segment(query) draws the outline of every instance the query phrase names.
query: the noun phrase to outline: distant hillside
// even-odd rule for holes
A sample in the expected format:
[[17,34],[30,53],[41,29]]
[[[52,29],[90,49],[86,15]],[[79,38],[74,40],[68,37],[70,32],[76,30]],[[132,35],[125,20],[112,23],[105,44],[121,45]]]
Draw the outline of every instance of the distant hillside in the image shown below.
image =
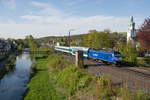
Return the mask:
[[[47,36],[49,37],[36,38],[35,40],[39,43],[46,43],[53,40],[54,42],[56,39],[60,39],[64,38],[68,39],[69,36]],[[78,39],[87,35],[88,34],[80,34],[78,35],[71,35],[70,38],[73,39]]]

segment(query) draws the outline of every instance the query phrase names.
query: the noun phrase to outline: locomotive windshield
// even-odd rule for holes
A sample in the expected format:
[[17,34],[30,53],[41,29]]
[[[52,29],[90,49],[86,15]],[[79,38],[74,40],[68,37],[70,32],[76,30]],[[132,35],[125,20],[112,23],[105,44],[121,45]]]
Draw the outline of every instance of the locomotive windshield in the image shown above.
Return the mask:
[[114,52],[115,57],[121,57],[121,56],[120,52]]

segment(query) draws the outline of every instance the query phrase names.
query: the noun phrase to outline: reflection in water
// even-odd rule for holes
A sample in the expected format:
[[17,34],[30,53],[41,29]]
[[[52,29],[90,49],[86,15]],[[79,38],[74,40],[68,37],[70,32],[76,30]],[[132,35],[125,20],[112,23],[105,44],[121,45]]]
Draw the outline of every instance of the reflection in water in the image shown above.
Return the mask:
[[29,71],[30,73],[30,68],[32,63],[30,58],[29,55],[30,54],[22,54],[18,56],[15,63],[16,65],[15,64],[15,69],[11,71],[3,77],[4,78],[0,80],[0,100],[20,100],[22,96],[25,91],[25,86],[26,86],[29,79],[30,74]]

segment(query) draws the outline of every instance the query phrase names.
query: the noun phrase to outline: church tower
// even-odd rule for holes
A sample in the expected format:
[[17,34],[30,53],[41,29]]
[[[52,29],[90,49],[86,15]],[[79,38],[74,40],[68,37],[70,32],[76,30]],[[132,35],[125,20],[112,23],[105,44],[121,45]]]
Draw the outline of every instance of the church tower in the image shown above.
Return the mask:
[[136,48],[136,36],[135,23],[132,15],[128,28],[127,37],[127,44],[132,44],[134,48],[135,46]]

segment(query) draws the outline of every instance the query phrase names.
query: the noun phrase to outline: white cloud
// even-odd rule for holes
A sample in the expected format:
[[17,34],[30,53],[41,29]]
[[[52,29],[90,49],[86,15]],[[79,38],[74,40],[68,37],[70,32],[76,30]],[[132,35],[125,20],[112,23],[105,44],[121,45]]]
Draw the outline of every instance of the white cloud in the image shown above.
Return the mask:
[[[131,17],[122,17],[106,16],[97,15],[99,16],[82,17],[78,16],[71,17],[67,17],[51,16],[35,16],[27,15],[25,16],[21,16],[21,18],[26,19],[37,23],[46,24],[44,23],[49,24],[54,24],[59,26],[62,25],[62,27],[80,28],[85,28],[86,30],[87,26],[89,28],[101,29],[102,30],[106,28],[110,28],[113,31],[126,31],[126,29],[127,29],[130,18]],[[144,20],[141,18],[136,18],[137,24],[138,25]]]
[[56,9],[58,8],[53,5],[49,3],[45,3],[34,1],[32,1],[32,5],[35,7],[36,7],[40,8],[39,13],[43,15],[49,15],[54,16],[55,15],[59,16],[63,14],[62,11],[61,11],[58,9]]
[[70,6],[78,4],[86,0],[71,0],[70,2],[70,0],[66,2],[63,4]]
[[11,9],[15,9],[16,7],[16,0],[1,0],[1,1],[5,6],[6,7]]
[[[66,13],[63,12],[59,9],[51,4],[47,3],[35,2],[35,1],[31,3],[34,7],[39,8],[38,10],[38,14],[36,13],[37,11],[30,11],[30,14],[25,15],[21,16],[20,17],[22,21],[26,21],[24,22],[28,24],[17,24],[15,21],[11,20],[10,20],[8,24],[0,24],[0,36],[2,37],[9,38],[7,37],[16,38],[23,38],[27,35],[29,35],[31,34],[36,37],[50,36],[55,35],[68,35],[68,30],[71,29],[77,29],[73,32],[70,33],[73,34],[79,34],[88,32],[90,29],[103,30],[107,28],[108,30],[108,28],[113,31],[127,31],[128,25],[130,18],[131,17],[125,17],[105,16],[100,15],[94,16],[85,17],[77,16],[71,16]],[[143,22],[144,18],[137,18],[135,20],[137,28],[142,22]]]
[[[0,24],[0,34],[2,37],[9,38],[7,37],[16,38],[23,38],[27,35],[33,34],[32,35],[35,37],[53,36],[64,35],[68,35],[68,30],[71,29],[75,29],[75,31],[70,33],[73,34],[79,34],[88,32],[91,29],[102,30],[108,28],[112,30],[113,31],[127,31],[127,29],[130,18],[126,17],[122,17],[106,16],[100,16],[82,17],[75,17],[61,18],[51,19],[51,17],[47,18],[49,17],[46,18],[42,16],[24,16],[21,18],[24,18],[35,21],[39,21],[38,24],[31,24],[33,23],[25,24],[14,24],[16,23],[8,24]],[[143,21],[143,19],[139,18],[135,18],[136,26],[140,25]],[[44,23],[47,21],[47,24]],[[57,23],[56,21],[57,19]]]
[[26,16],[21,16],[22,20],[23,19],[29,20],[33,22],[34,21],[36,23],[50,23],[48,24],[53,23],[58,23],[62,21],[60,17],[58,16],[48,16],[50,17],[46,16],[40,16],[28,15],[24,15]]

